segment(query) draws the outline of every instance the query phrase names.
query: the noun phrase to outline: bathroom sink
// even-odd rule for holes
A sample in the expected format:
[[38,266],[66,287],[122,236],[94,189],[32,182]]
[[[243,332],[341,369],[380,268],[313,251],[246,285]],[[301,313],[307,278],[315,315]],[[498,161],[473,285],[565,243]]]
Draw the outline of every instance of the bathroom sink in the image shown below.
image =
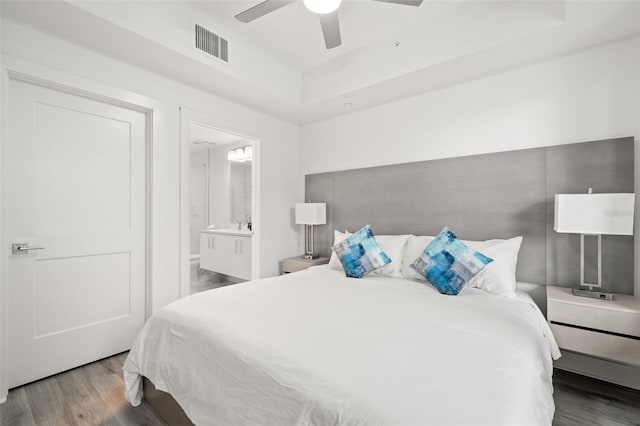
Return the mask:
[[243,236],[251,236],[253,233],[253,231],[245,230],[241,230],[230,228],[226,228],[228,229],[206,229],[201,232],[207,233],[228,235]]

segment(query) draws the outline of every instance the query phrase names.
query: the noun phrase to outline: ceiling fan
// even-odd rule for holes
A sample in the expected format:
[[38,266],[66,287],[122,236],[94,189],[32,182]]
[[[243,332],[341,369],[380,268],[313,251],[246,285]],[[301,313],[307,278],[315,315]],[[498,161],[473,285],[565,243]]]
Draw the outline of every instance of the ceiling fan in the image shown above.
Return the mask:
[[[326,48],[330,49],[341,45],[341,36],[337,11],[341,4],[341,0],[304,0],[305,6],[312,12],[318,14],[324,38]],[[266,0],[236,15],[235,18],[244,23],[248,23],[254,20],[294,2],[296,0]],[[372,0],[381,2],[392,3],[409,6],[420,6],[423,0]]]

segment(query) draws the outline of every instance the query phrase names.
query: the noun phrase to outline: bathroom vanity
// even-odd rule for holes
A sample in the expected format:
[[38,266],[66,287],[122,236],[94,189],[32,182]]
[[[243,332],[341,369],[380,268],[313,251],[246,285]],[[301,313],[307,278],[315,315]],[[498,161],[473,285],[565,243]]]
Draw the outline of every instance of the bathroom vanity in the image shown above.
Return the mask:
[[251,280],[251,261],[252,231],[229,229],[212,229],[201,231],[200,244],[200,268],[221,274],[247,280]]

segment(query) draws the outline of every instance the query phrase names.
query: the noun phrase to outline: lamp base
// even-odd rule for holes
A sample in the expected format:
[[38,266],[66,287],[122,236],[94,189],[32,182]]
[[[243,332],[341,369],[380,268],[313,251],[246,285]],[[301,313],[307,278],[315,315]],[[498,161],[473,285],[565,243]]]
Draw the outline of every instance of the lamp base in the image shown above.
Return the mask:
[[575,296],[593,298],[598,299],[609,300],[613,300],[613,294],[611,293],[587,290],[577,288],[573,288],[573,295]]
[[319,258],[319,254],[304,254],[306,255],[302,255],[301,258],[309,260],[311,260]]

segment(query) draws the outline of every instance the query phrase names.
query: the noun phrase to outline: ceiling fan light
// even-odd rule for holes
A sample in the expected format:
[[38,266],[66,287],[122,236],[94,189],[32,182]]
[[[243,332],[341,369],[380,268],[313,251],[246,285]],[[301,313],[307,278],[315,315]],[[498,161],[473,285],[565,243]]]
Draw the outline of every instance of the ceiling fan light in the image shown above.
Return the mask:
[[338,9],[341,3],[341,0],[304,0],[304,5],[312,12],[319,14],[325,14],[333,12]]

